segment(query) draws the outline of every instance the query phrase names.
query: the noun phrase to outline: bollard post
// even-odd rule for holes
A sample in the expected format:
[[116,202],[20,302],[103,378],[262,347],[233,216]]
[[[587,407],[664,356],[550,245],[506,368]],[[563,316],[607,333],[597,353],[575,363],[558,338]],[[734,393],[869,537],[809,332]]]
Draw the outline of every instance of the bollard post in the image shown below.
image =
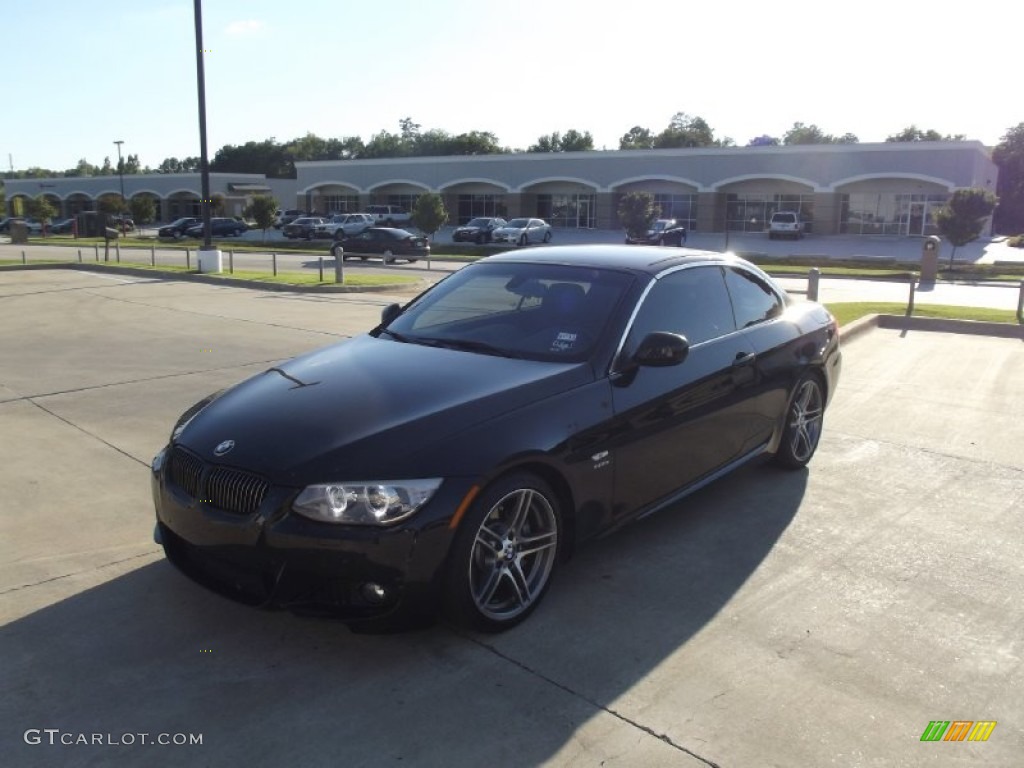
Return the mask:
[[1019,324],[1024,324],[1024,279],[1019,284],[1019,295],[1016,315]]
[[22,260],[23,265],[26,264],[26,253],[23,249],[21,252]]
[[273,252],[272,257],[272,270],[273,276],[277,277],[277,254]]
[[120,264],[120,252],[119,241],[115,241],[115,248],[116,262]]
[[319,282],[323,283],[323,257],[319,255],[318,260]]
[[78,262],[81,263],[83,259],[82,258],[82,251],[80,247],[79,249],[77,249]]
[[99,260],[98,244],[94,243],[95,260],[98,262]]
[[811,301],[818,301],[820,277],[820,269],[813,267],[809,270],[808,281],[807,298]]
[[335,283],[338,284],[344,283],[344,270],[343,266],[344,260],[344,252],[342,247],[338,246],[334,251],[335,259]]
[[914,274],[911,273],[909,281],[909,298],[906,316],[909,317],[913,314],[915,297],[916,280]]
[[155,266],[155,246],[151,245],[151,266]]
[[233,274],[233,250],[229,250],[228,254],[229,256],[229,274]]
[[190,261],[190,249],[186,248],[186,266],[187,270],[191,270]]

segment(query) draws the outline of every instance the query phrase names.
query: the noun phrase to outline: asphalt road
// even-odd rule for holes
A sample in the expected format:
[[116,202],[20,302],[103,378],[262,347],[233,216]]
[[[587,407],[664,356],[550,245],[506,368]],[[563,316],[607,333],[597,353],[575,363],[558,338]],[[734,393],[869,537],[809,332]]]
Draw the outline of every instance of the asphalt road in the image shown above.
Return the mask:
[[[176,573],[153,543],[148,464],[180,412],[198,398],[278,361],[372,326],[390,295],[301,295],[64,271],[0,272],[0,644],[4,694],[0,702],[0,764],[7,766],[177,765],[654,766],[1017,766],[1024,751],[1024,602],[1024,529],[1024,402],[1018,394],[1024,366],[1020,340],[896,330],[871,330],[845,347],[844,369],[819,452],[806,471],[789,473],[753,466],[689,498],[685,503],[587,547],[561,571],[544,605],[523,625],[501,636],[466,635],[442,625],[415,633],[380,636],[354,635],[334,622],[256,611],[209,593]],[[929,743],[919,740],[932,720],[990,720],[998,723],[985,743]],[[203,739],[200,745],[149,744],[163,734]]]

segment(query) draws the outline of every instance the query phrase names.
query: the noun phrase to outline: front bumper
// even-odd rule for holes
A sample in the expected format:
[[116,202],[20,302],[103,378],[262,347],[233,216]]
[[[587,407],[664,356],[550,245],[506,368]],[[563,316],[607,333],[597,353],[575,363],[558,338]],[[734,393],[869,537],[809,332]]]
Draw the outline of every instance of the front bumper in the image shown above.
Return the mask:
[[[226,510],[199,496],[217,496],[204,490],[203,478],[193,487],[194,495],[177,485],[170,470],[173,459],[154,464],[151,480],[157,523],[154,537],[162,544],[168,559],[191,579],[216,592],[248,605],[287,609],[297,613],[333,615],[355,625],[386,625],[427,618],[435,613],[442,569],[454,534],[447,524],[472,483],[446,480],[429,503],[404,523],[391,527],[340,525],[313,521],[290,511],[291,504],[300,489],[269,485],[255,511]],[[197,477],[206,478],[219,467],[206,464]]]

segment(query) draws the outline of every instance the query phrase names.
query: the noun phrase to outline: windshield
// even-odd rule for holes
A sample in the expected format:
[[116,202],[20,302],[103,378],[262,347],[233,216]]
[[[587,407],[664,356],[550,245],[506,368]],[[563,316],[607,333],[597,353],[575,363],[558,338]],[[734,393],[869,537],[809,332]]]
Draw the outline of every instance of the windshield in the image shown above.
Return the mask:
[[525,218],[518,218],[510,220],[506,226],[516,228],[526,228],[528,224],[529,220]]
[[606,327],[632,278],[626,272],[561,265],[510,263],[479,263],[463,268],[419,298],[380,333],[385,338],[390,337],[402,342],[448,347],[494,355],[550,361],[578,362],[587,358],[597,342],[607,331]]
[[471,227],[485,227],[489,225],[490,219],[486,218],[477,218],[471,220],[464,226]]

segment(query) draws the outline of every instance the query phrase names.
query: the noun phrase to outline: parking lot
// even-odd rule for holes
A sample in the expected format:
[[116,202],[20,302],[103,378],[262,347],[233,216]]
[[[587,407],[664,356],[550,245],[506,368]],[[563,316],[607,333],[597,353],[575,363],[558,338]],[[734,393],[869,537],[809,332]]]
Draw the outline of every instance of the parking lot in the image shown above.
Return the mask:
[[[843,372],[818,453],[807,471],[791,473],[751,466],[656,516],[586,547],[560,573],[543,605],[525,624],[501,636],[467,635],[443,625],[407,634],[357,636],[336,622],[256,611],[207,592],[173,570],[154,543],[148,466],[180,412],[206,394],[299,353],[346,338],[374,325],[383,306],[410,294],[302,295],[72,271],[0,272],[0,636],[5,694],[0,705],[0,765],[143,765],[688,766],[1016,766],[1024,752],[1024,528],[1024,398],[1024,349],[1020,340],[876,328],[845,347]],[[987,743],[921,742],[922,733],[932,720],[997,721]],[[160,734],[201,734],[201,745],[146,744]]]

